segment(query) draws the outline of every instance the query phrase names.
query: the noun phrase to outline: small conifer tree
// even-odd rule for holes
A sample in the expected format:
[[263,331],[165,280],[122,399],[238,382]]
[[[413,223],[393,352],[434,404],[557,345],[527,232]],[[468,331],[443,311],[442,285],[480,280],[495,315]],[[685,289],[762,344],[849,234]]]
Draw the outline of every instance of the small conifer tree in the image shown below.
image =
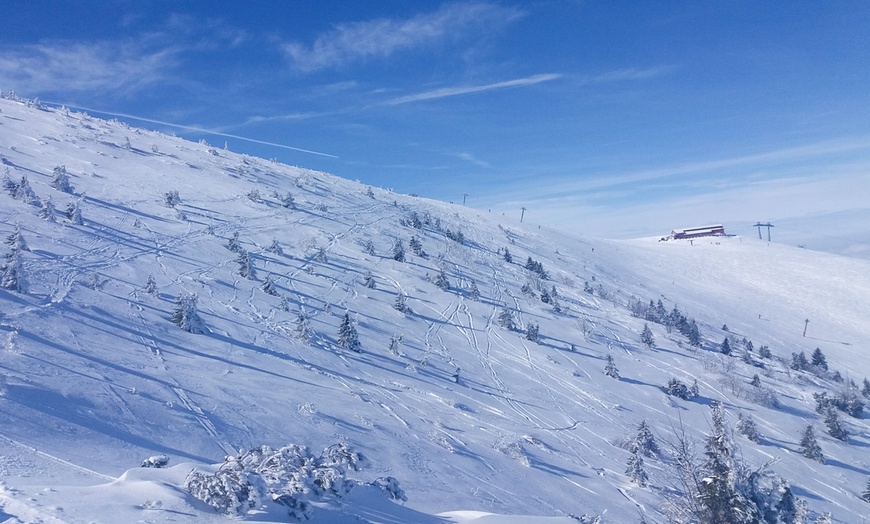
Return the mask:
[[19,293],[23,294],[27,293],[27,283],[25,278],[21,260],[20,250],[12,249],[4,258],[2,265],[0,265],[0,287]]
[[84,225],[83,218],[81,208],[81,197],[68,205],[66,212],[66,214],[70,222],[75,225]]
[[507,248],[504,248],[502,256],[506,263],[512,263],[513,259],[511,254]]
[[396,297],[395,302],[394,300],[393,308],[403,313],[408,311],[408,308],[406,304],[406,297],[403,293],[399,293]]
[[655,340],[652,332],[648,325],[649,324],[644,323],[644,328],[641,334],[641,342],[645,345],[650,349],[653,349],[655,346]]
[[184,330],[194,334],[200,334],[204,332],[203,324],[197,310],[197,304],[198,298],[196,294],[182,293],[177,299],[172,318],[172,322]]
[[273,239],[270,246],[267,248],[267,252],[269,252],[283,257],[283,250],[280,244],[277,239]]
[[474,280],[470,280],[468,287],[468,296],[471,300],[476,301],[480,301],[480,292]]
[[240,243],[239,238],[239,234],[237,230],[229,240],[226,246],[231,252],[238,253],[243,253],[243,249]]
[[367,270],[363,276],[363,283],[365,288],[373,289],[377,286],[374,278],[370,271]]
[[799,446],[800,453],[807,458],[824,463],[824,456],[815,436],[815,433],[812,424],[808,424],[803,432]]
[[304,308],[300,308],[296,321],[296,330],[297,336],[303,340],[308,341],[312,335],[312,330],[309,317]]
[[612,355],[608,354],[607,353],[606,358],[605,374],[610,377],[618,380],[620,377],[619,373]]
[[760,387],[761,383],[760,378],[758,374],[754,374],[752,379],[750,383],[753,387]]
[[730,355],[732,350],[731,347],[728,337],[725,337],[725,338],[720,346],[720,352],[725,355]]
[[154,278],[153,274],[149,274],[145,284],[144,289],[145,293],[152,296],[158,296],[157,284]]
[[346,312],[339,327],[339,333],[338,344],[343,348],[358,352],[361,352],[361,346],[357,332],[350,317],[349,313]]
[[631,482],[637,483],[639,487],[646,487],[648,483],[648,476],[644,468],[644,464],[643,455],[636,451],[631,454],[629,459],[625,473],[629,478]]
[[251,280],[257,280],[256,269],[253,262],[253,257],[246,250],[242,250],[237,258],[238,270],[239,274],[244,278]]
[[534,323],[530,323],[527,328],[526,339],[533,342],[539,342],[539,325]]
[[811,356],[811,361],[812,365],[828,371],[828,366],[826,358],[820,348],[817,347],[813,352]]
[[438,287],[444,291],[448,291],[450,288],[450,283],[443,269],[441,269],[435,279],[434,283]]
[[285,208],[291,209],[295,209],[295,200],[291,193],[287,193],[281,200],[281,205]]
[[832,406],[828,406],[825,410],[825,415],[824,422],[828,429],[828,433],[833,437],[844,442],[848,440],[848,432],[843,428],[838,416],[837,411]]
[[660,456],[661,452],[657,444],[650,428],[646,421],[642,420],[638,426],[636,435],[631,444],[630,451],[637,450],[641,455],[654,458]]
[[41,206],[37,216],[49,222],[56,222],[56,209],[52,199],[50,195],[46,198],[41,200]]
[[870,480],[869,478],[866,486],[862,494],[862,499],[867,502],[870,503]]
[[413,253],[418,256],[423,257],[425,256],[425,252],[423,250],[421,241],[415,236],[412,236],[409,242],[409,245]]
[[21,231],[20,224],[16,222],[13,232],[6,238],[5,244],[10,247],[14,251],[29,251],[27,244]]
[[401,239],[396,239],[393,245],[391,252],[391,258],[399,262],[405,262],[405,252],[403,243]]
[[267,274],[260,288],[266,293],[273,296],[277,296],[278,292],[275,284],[272,279],[271,274]]
[[72,193],[73,189],[70,183],[69,176],[64,165],[59,165],[54,168],[52,180],[50,184],[54,189],[67,193]]
[[738,421],[736,427],[739,432],[752,442],[759,442],[759,436],[757,427],[751,415],[744,416],[742,412],[738,416]]
[[503,306],[499,315],[498,320],[499,325],[511,331],[515,331],[515,326],[512,312],[510,310],[507,306]]

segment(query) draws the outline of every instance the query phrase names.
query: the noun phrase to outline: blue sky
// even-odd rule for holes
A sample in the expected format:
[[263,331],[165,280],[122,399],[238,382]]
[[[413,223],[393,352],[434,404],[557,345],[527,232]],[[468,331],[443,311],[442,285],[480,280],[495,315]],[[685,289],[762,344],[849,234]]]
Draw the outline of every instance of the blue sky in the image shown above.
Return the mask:
[[0,25],[0,89],[165,131],[294,165],[313,168],[401,192],[458,202],[515,218],[526,207],[526,221],[598,236],[628,237],[664,234],[674,228],[720,221],[745,234],[756,220],[785,220],[867,208],[870,192],[870,6],[867,2],[549,1],[526,2],[304,1],[267,2],[125,1],[13,1],[5,3]]

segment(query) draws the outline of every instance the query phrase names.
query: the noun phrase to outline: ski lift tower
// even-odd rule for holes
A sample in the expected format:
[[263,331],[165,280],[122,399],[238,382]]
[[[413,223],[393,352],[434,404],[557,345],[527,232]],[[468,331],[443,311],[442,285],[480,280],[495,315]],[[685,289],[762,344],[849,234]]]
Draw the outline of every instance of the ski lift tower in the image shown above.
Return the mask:
[[767,227],[768,238],[768,242],[771,242],[770,228],[775,226],[770,223],[769,222],[764,224],[758,222],[752,227],[757,227],[758,229],[759,239],[762,240],[761,228],[763,227]]

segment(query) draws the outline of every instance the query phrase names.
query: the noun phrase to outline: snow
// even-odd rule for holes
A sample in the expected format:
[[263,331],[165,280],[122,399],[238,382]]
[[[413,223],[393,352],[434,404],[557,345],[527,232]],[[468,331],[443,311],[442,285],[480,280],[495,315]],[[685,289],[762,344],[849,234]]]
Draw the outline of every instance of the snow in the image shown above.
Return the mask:
[[[253,446],[299,444],[317,451],[342,440],[369,458],[370,466],[354,477],[367,482],[381,476],[397,477],[409,500],[401,505],[371,488],[358,485],[347,499],[315,508],[311,522],[560,523],[600,515],[603,522],[665,522],[661,494],[668,485],[667,459],[644,459],[651,486],[640,489],[624,473],[629,455],[622,444],[645,419],[661,444],[674,438],[680,423],[698,443],[710,430],[710,402],[721,401],[732,427],[741,412],[752,415],[761,435],[759,445],[737,436],[745,460],[755,467],[774,459],[771,469],[786,478],[815,514],[830,510],[836,522],[861,522],[869,508],[859,497],[870,475],[868,418],[839,417],[851,435],[848,444],[829,437],[814,407],[812,392],[837,392],[842,385],[769,359],[759,368],[715,352],[725,336],[749,340],[788,362],[792,353],[822,348],[831,369],[860,384],[870,373],[870,262],[744,237],[720,237],[680,241],[591,239],[528,226],[459,206],[399,194],[298,167],[287,166],[76,113],[0,99],[0,155],[14,182],[25,175],[38,198],[52,197],[58,211],[56,223],[38,217],[39,207],[0,193],[0,233],[4,240],[19,225],[30,251],[21,253],[28,294],[0,289],[0,372],[8,382],[0,406],[0,522],[225,522],[229,519],[191,497],[183,488],[186,475]],[[653,299],[680,310],[700,325],[704,345],[693,349],[678,332],[630,315],[628,303]],[[528,257],[540,262],[551,277],[540,285],[557,287],[561,313],[520,290],[536,279],[522,267]],[[189,333],[170,323],[178,296],[196,293],[204,334]],[[824,465],[799,456],[797,444],[806,422],[814,422],[826,460]],[[687,402],[666,396],[661,389],[671,377],[700,384],[700,398]],[[253,261],[258,281],[242,277],[227,243],[235,233]],[[362,348],[359,353],[338,347],[338,328],[346,312],[355,325]],[[753,402],[746,394],[755,373],[780,401],[777,408]],[[420,238],[426,258],[407,252],[405,263],[391,259],[393,244]],[[287,517],[276,504],[248,514],[250,522],[278,522]],[[63,164],[69,176],[73,194],[51,188],[54,168]],[[307,341],[297,337],[297,315],[304,308],[314,335]],[[504,305],[512,309],[518,332],[501,328],[497,319]],[[170,457],[169,468],[138,468],[143,459],[158,455]],[[62,213],[80,198],[83,224],[74,225]],[[413,212],[433,220],[421,229],[399,224]],[[653,332],[657,348],[647,350],[639,338],[645,322]],[[604,375],[606,355],[613,355],[621,380]],[[524,328],[539,325],[540,343],[526,341]],[[167,208],[165,194],[177,190],[181,203]],[[445,237],[446,230],[463,232],[464,246]],[[434,284],[442,270],[451,285],[445,292]],[[260,289],[268,273],[279,297]],[[158,284],[155,297],[144,291],[150,274]],[[406,296],[407,312],[393,309],[398,294]],[[288,192],[295,198],[295,210],[281,205]],[[367,271],[375,277],[375,289],[362,285]],[[514,261],[506,264],[499,251],[507,246]],[[390,352],[390,340],[400,335],[403,343]],[[469,292],[472,280],[480,291],[479,301]],[[268,249],[277,240],[284,254]],[[364,252],[370,240],[377,254]]]

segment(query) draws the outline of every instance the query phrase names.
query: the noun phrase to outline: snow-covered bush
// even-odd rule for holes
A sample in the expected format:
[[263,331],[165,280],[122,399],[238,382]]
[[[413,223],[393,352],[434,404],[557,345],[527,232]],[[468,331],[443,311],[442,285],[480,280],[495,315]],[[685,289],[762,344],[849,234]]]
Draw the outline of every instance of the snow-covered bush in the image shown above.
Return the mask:
[[166,466],[169,462],[169,457],[163,454],[159,455],[152,456],[142,461],[140,467],[145,468],[162,468]]
[[666,394],[680,398],[684,400],[690,400],[696,396],[688,386],[677,378],[673,377],[668,381],[667,385],[663,388]]
[[[270,501],[285,507],[290,517],[299,520],[308,519],[315,504],[324,503],[343,498],[362,482],[346,477],[350,471],[359,471],[367,462],[363,456],[343,442],[328,447],[318,456],[314,456],[307,447],[291,444],[278,449],[262,446],[236,456],[228,457],[215,473],[209,474],[194,470],[188,475],[185,485],[192,495],[215,508],[218,512],[237,517],[244,517],[249,510],[258,508]],[[394,477],[378,478],[371,485],[378,487],[391,499],[406,501],[407,497]]]

